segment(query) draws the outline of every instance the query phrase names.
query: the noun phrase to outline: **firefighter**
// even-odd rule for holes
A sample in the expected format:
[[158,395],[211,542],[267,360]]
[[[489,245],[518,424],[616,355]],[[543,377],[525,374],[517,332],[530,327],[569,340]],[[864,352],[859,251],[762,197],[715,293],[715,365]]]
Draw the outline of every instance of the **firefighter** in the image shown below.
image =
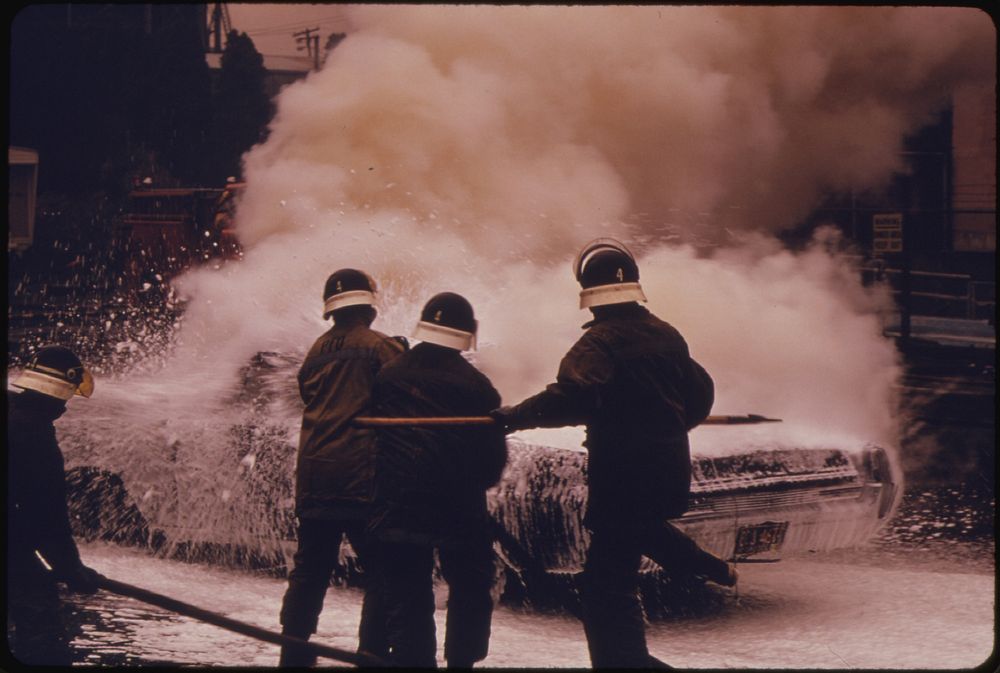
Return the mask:
[[76,395],[89,397],[93,390],[93,379],[76,355],[65,347],[50,346],[39,349],[8,390],[7,598],[8,606],[8,640],[12,654],[21,663],[31,665],[71,665],[73,658],[68,625],[63,618],[57,583],[64,583],[71,591],[90,594],[98,590],[99,574],[83,564],[71,530],[67,507],[64,461],[55,433],[54,422],[65,412],[67,401]]
[[582,577],[582,618],[592,664],[596,667],[655,667],[666,666],[647,652],[642,606],[637,595],[638,572],[641,556],[648,556],[669,571],[704,575],[726,586],[736,582],[733,567],[703,550],[665,520],[679,516],[687,509],[691,472],[688,432],[708,416],[714,399],[714,383],[706,371],[690,356],[687,343],[677,330],[637,303],[646,301],[633,255],[623,244],[612,239],[598,239],[583,247],[573,266],[580,287],[580,308],[590,309],[594,319],[584,325],[586,331],[562,359],[555,383],[513,407],[501,407],[490,414],[508,430],[586,424],[588,459],[588,503],[584,521],[591,535]]
[[[438,556],[441,574],[449,586],[444,648],[444,657],[449,667],[468,668],[487,656],[493,608],[492,588],[496,573],[485,491],[498,482],[507,458],[503,428],[495,426],[391,427],[380,429],[377,437],[376,496],[370,528],[379,558],[378,566],[387,607],[387,627],[392,663],[409,667],[435,667],[437,642],[435,633],[433,579],[435,549]],[[395,417],[456,416],[484,416],[501,402],[499,395],[489,380],[462,356],[462,352],[474,348],[477,326],[470,303],[458,294],[446,292],[433,296],[425,305],[413,336],[422,342],[384,368],[377,376],[371,399],[375,415]]]
[[[346,536],[363,568],[368,564],[365,530],[372,498],[374,465],[374,430],[351,426],[354,417],[368,410],[372,381],[381,368],[406,350],[405,339],[387,336],[370,328],[377,315],[375,281],[362,271],[347,268],[336,271],[328,278],[324,290],[324,319],[333,318],[333,326],[313,343],[298,373],[299,390],[304,406],[295,477],[295,513],[298,520],[297,548],[280,614],[284,634],[307,640],[314,633],[334,568],[338,566],[342,536]],[[381,602],[374,588],[366,585],[359,628],[359,651],[384,656],[385,648]],[[283,647],[278,661],[281,666],[312,666],[317,658],[305,648]]]

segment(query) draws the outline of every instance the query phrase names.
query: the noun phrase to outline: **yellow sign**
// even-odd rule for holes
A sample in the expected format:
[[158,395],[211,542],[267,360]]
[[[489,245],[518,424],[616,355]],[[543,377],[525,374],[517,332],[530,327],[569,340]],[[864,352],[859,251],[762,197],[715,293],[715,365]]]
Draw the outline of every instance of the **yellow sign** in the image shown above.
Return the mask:
[[873,236],[872,250],[873,256],[878,257],[884,254],[902,252],[903,246],[903,213],[883,213],[873,215]]

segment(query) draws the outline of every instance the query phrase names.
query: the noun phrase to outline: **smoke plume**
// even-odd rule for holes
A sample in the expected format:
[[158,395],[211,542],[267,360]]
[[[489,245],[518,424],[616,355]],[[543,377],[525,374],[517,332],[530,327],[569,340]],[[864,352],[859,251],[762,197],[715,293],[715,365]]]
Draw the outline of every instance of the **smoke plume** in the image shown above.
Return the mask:
[[878,188],[901,169],[901,140],[934,118],[956,86],[995,77],[995,35],[987,14],[972,9],[908,7],[364,6],[349,10],[353,29],[319,71],[282,91],[268,140],[245,155],[246,192],[237,214],[237,230],[247,252],[241,264],[190,273],[180,285],[191,299],[180,349],[199,361],[236,367],[258,350],[304,351],[323,330],[321,290],[328,273],[345,266],[366,269],[381,283],[379,330],[409,336],[425,299],[442,290],[458,291],[474,303],[480,323],[480,349],[474,358],[511,404],[549,383],[588,315],[579,309],[570,263],[580,245],[596,236],[617,236],[640,257],[641,280],[653,312],[678,327],[718,385],[717,413],[764,413],[817,432],[893,442],[893,385],[899,372],[892,344],[882,337],[877,313],[887,298],[861,287],[835,234],[824,230],[804,253],[784,251],[771,235],[796,223],[832,190]]

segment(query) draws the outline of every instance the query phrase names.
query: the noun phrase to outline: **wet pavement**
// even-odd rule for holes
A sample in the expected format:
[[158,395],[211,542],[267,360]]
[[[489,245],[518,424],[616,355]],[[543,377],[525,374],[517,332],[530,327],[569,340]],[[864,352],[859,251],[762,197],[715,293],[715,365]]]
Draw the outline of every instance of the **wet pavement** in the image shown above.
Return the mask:
[[[714,588],[702,609],[651,621],[647,632],[651,652],[674,666],[688,668],[970,668],[985,661],[994,643],[995,545],[991,523],[995,506],[992,494],[960,485],[915,489],[905,497],[893,520],[875,540],[861,548],[795,556],[774,564],[741,565],[741,581],[735,590]],[[272,667],[277,661],[277,647],[102,591],[97,596],[67,596],[81,631],[74,642],[81,664],[105,666],[187,666]],[[277,614],[285,584],[281,578],[225,568],[154,558],[142,550],[88,542],[80,547],[85,561],[109,577],[147,588],[264,628],[278,630]],[[482,664],[497,667],[586,667],[589,663],[580,623],[569,615],[545,614],[501,606],[495,612],[490,655]],[[315,641],[353,650],[361,597],[357,588],[331,587]],[[437,632],[443,633],[445,589],[438,587]],[[334,661],[321,660],[321,665],[341,665]]]
[[[879,563],[905,558],[908,565],[929,566],[943,570],[958,572],[968,571],[995,573],[995,537],[996,515],[994,490],[974,483],[963,482],[955,485],[914,487],[904,495],[901,503],[891,521],[872,542],[870,556],[873,561]],[[835,558],[841,555],[858,563],[865,555],[851,554],[850,550],[844,550],[830,556]]]

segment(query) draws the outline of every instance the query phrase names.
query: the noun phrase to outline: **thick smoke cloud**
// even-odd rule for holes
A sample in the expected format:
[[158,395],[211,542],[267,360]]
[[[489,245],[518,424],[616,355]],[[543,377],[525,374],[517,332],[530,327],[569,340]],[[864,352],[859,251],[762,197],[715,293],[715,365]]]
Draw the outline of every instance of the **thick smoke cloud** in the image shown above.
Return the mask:
[[[269,143],[248,158],[248,177],[267,177],[301,163],[324,170],[311,176],[334,199],[462,220],[464,237],[490,249],[500,239],[503,249],[512,247],[508,229],[539,232],[529,251],[559,254],[600,226],[644,215],[657,226],[696,223],[716,232],[722,226],[776,231],[808,212],[825,190],[876,186],[901,167],[898,151],[903,135],[927,122],[962,80],[993,76],[994,40],[988,16],[976,10],[931,8],[729,7],[394,7],[358,7],[350,16],[358,29],[334,51],[326,68],[307,83],[285,92]],[[249,219],[243,233],[249,242],[290,223],[281,217]]]
[[459,291],[471,300],[481,318],[479,365],[491,376],[508,403],[542,389],[588,316],[579,310],[569,264],[581,243],[598,236],[618,236],[636,249],[651,309],[686,334],[693,353],[717,378],[717,413],[765,412],[814,430],[892,443],[893,386],[898,370],[892,345],[881,337],[877,313],[886,297],[860,289],[835,236],[827,232],[805,253],[784,252],[769,235],[793,224],[831,190],[876,188],[899,170],[902,138],[933,118],[958,84],[995,77],[995,36],[985,13],[962,8],[421,6],[360,6],[349,11],[355,30],[332,52],[324,68],[282,92],[268,140],[245,155],[246,194],[238,212],[238,232],[247,249],[246,259],[219,272],[202,270],[183,278],[182,288],[191,298],[182,345],[200,359],[235,368],[256,350],[303,351],[322,330],[320,293],[327,274],[344,265],[364,268],[382,283],[379,329],[409,335],[423,301],[441,290]]

